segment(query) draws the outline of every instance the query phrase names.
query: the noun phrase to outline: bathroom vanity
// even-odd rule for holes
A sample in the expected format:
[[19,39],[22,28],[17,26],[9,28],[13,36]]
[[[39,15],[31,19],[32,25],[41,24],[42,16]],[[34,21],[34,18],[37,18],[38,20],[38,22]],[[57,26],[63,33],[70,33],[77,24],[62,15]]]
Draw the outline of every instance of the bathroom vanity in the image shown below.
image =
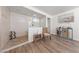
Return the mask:
[[40,34],[42,33],[42,27],[29,27],[28,32],[28,38],[29,42],[32,42],[33,40],[33,35]]
[[57,31],[57,36],[62,37],[68,39],[73,39],[73,29],[70,27],[65,27],[67,28],[62,27],[58,27],[56,31]]

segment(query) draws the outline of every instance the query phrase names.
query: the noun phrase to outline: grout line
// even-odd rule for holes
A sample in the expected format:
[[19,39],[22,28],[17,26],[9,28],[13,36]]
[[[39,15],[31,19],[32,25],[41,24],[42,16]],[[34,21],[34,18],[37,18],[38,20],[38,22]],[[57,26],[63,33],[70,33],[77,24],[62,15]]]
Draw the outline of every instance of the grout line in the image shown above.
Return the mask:
[[3,53],[12,49],[22,46],[31,42],[29,41],[22,43],[12,47],[5,49],[1,51],[0,52],[1,53]]

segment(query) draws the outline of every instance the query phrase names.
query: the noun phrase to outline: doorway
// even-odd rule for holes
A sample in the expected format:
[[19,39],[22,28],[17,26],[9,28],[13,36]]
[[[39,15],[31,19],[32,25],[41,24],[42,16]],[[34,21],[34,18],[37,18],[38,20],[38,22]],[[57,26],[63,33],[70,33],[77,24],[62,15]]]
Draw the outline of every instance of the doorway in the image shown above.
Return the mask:
[[51,22],[51,18],[47,18],[48,27],[48,31],[50,34],[50,32],[51,28],[50,30]]

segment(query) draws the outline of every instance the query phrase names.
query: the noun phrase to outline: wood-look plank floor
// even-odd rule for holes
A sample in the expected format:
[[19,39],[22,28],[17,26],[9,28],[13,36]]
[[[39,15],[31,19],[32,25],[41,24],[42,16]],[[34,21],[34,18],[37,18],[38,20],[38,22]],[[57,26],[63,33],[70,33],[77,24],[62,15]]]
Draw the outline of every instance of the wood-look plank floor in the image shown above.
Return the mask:
[[79,51],[79,42],[77,41],[71,40],[60,38],[56,36],[52,36],[52,37],[51,41],[50,39],[42,40],[38,40],[40,41],[30,43],[17,48],[11,50],[6,52],[7,53],[78,53]]
[[23,36],[19,37],[15,38],[17,39],[9,40],[8,42],[3,49],[7,49],[20,44],[25,42],[29,40],[28,39],[27,36]]

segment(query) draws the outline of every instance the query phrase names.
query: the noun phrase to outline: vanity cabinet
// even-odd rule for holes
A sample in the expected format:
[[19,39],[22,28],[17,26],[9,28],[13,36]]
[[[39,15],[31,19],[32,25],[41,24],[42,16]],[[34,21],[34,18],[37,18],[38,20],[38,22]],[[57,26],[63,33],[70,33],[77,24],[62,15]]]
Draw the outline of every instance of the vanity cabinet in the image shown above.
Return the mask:
[[73,29],[69,27],[65,28],[61,27],[61,30],[57,30],[59,33],[57,35],[64,38],[69,39],[73,39]]
[[43,33],[42,32],[42,27],[30,27],[28,30],[28,38],[29,42],[32,42],[33,40],[33,36],[39,34]]
[[67,28],[62,28],[61,35],[61,37],[67,38],[68,37],[68,33]]

